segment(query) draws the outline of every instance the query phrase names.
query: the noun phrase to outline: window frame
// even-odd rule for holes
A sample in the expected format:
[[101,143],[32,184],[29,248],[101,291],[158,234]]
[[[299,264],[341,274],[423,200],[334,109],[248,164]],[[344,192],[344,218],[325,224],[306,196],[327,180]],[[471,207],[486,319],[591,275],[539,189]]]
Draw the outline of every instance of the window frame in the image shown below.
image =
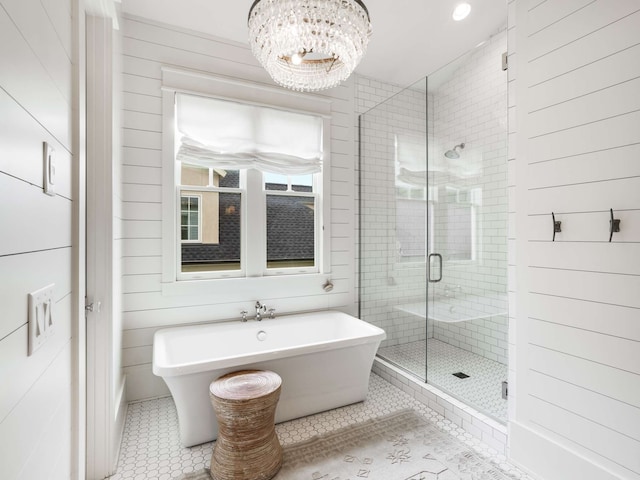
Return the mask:
[[[231,291],[260,289],[256,294],[263,298],[281,295],[282,289],[287,289],[294,295],[314,295],[331,273],[331,199],[330,195],[331,149],[331,100],[312,95],[302,94],[262,84],[162,66],[162,110],[163,120],[162,153],[163,176],[162,201],[162,296],[205,294],[210,298],[226,299]],[[179,263],[181,242],[176,240],[180,218],[176,202],[179,198],[176,181],[180,174],[179,163],[175,161],[178,146],[175,141],[175,97],[177,92],[280,109],[319,116],[323,122],[323,166],[318,183],[316,220],[317,236],[314,271],[289,272],[285,275],[266,271],[266,234],[264,253],[264,269],[248,268],[250,263],[243,259],[244,276],[180,275]],[[261,175],[255,176],[247,175],[247,183],[255,182],[259,193],[266,198]],[[261,219],[252,223],[266,229],[266,208]],[[242,197],[241,215],[245,215],[248,207],[245,193]],[[249,249],[247,233],[242,251],[244,255]]]

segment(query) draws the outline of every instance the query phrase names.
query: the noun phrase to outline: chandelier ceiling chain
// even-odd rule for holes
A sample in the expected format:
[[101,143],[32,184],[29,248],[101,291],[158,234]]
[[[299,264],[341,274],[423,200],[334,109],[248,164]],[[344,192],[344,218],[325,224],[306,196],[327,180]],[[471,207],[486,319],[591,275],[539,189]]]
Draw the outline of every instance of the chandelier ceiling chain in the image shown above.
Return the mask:
[[253,53],[275,82],[287,88],[300,91],[316,91],[334,87],[348,78],[359,63],[366,50],[372,29],[367,8],[361,0],[255,0],[248,14],[249,40]]

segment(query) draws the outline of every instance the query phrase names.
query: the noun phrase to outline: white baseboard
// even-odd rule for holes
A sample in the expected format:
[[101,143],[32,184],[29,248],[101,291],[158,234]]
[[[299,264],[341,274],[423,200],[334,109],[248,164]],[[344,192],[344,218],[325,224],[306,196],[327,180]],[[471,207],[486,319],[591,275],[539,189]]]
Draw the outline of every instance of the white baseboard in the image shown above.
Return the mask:
[[594,463],[594,459],[586,457],[558,443],[549,437],[517,422],[511,421],[509,425],[509,459],[515,465],[530,473],[536,478],[547,480],[565,480],[569,479],[592,480],[639,480],[640,476],[626,476],[622,473],[615,473],[604,466]]
[[114,417],[115,421],[115,434],[113,438],[114,444],[112,450],[114,453],[112,470],[115,472],[117,467],[124,430],[128,405],[126,401],[126,390],[127,376],[123,375],[122,381],[116,397]]

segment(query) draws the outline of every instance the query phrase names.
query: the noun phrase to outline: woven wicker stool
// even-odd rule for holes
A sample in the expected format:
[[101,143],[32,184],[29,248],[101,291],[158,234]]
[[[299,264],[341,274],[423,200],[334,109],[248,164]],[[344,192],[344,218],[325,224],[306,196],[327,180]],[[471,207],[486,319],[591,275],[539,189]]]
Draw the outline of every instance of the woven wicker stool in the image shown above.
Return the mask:
[[218,436],[211,459],[211,475],[214,480],[268,480],[274,477],[282,466],[282,449],[275,432],[274,419],[276,406],[280,395],[281,377],[272,371],[245,370],[224,375],[210,384],[210,395],[219,427]]

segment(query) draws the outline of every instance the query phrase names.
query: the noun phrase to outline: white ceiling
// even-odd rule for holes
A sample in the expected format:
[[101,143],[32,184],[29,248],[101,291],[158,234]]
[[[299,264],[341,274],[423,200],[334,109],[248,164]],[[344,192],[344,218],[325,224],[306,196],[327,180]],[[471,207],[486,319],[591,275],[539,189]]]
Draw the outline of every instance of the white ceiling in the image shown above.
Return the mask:
[[[373,32],[367,53],[356,70],[360,74],[403,86],[408,85],[433,72],[477,45],[505,25],[507,12],[505,0],[465,0],[472,5],[471,15],[459,23],[452,20],[451,13],[460,0],[364,0],[370,14]],[[202,32],[247,44],[247,15],[253,0],[123,0],[123,12],[130,14]]]

